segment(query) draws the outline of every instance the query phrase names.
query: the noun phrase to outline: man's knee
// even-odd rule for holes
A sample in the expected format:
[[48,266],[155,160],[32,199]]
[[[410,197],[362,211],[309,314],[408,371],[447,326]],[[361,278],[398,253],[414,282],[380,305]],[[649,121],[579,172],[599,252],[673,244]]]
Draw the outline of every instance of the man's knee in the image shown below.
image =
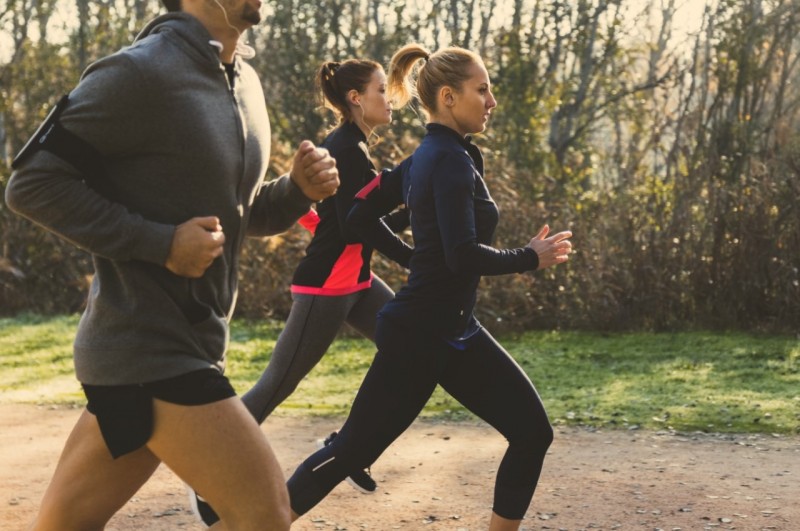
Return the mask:
[[57,501],[50,501],[44,500],[36,517],[30,527],[30,531],[102,531],[112,515],[104,516],[92,511],[83,511],[76,507]]

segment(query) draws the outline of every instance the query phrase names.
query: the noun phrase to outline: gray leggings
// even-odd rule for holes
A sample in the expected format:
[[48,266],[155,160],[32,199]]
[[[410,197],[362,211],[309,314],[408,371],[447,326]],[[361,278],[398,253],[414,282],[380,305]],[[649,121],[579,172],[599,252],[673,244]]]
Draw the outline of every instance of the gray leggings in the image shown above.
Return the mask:
[[370,288],[342,296],[330,296],[294,294],[292,307],[284,329],[280,334],[268,366],[256,384],[242,396],[242,401],[259,424],[294,391],[300,382],[316,365],[330,346],[344,323],[349,324],[361,334],[374,342],[377,313],[395,294],[378,276],[374,276]]

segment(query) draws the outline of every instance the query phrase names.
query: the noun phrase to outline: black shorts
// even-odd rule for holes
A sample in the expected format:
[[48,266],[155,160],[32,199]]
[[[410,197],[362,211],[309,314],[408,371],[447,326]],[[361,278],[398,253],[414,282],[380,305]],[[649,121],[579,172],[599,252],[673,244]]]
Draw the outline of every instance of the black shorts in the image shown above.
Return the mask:
[[104,441],[114,459],[141,448],[151,438],[153,427],[153,399],[187,406],[208,404],[236,396],[235,391],[227,378],[215,369],[203,369],[171,378],[142,384],[111,386],[103,386],[82,384],[87,400],[87,410],[96,416]]

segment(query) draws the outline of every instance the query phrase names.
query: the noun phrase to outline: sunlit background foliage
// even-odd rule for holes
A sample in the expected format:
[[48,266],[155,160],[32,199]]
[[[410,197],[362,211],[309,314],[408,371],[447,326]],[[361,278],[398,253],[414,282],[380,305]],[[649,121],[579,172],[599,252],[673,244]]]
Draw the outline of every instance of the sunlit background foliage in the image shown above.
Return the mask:
[[[304,137],[319,141],[333,121],[317,104],[312,75],[322,60],[368,57],[384,62],[404,43],[418,40],[432,50],[451,44],[472,48],[484,57],[500,103],[485,134],[475,139],[486,155],[487,182],[502,211],[497,246],[520,247],[546,222],[555,230],[572,229],[576,253],[569,265],[541,273],[485,279],[478,316],[496,331],[557,327],[603,330],[650,330],[708,328],[797,332],[800,321],[800,155],[798,71],[800,5],[790,0],[721,0],[687,14],[680,0],[317,0],[275,0],[266,3],[264,23],[246,36],[259,53],[251,62],[261,75],[274,132],[272,175],[285,171],[294,146]],[[156,0],[0,0],[0,189],[8,182],[10,159],[61,94],[70,90],[88,63],[129,43],[142,26],[162,9]],[[48,313],[80,310],[92,268],[87,256],[0,207],[0,313],[9,315],[23,310]],[[246,248],[238,312],[249,317],[285,317],[289,306],[288,281],[309,237],[300,228],[272,240],[251,241]],[[377,164],[388,167],[410,153],[424,132],[422,115],[411,107],[399,112],[374,149]],[[377,269],[397,288],[405,272],[379,259]]]

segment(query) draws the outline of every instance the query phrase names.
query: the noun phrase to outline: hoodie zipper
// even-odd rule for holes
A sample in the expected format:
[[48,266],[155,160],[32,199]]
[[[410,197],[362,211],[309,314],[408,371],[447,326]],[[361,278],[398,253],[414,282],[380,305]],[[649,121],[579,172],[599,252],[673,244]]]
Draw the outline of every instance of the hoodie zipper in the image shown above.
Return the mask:
[[224,78],[227,85],[236,122],[238,131],[238,137],[240,144],[240,171],[236,186],[236,196],[239,203],[240,225],[235,244],[231,246],[229,277],[228,281],[231,299],[229,302],[231,308],[235,303],[235,292],[237,280],[236,274],[238,262],[236,250],[241,246],[245,234],[243,208],[244,210],[244,199],[241,194],[242,187],[245,179],[246,159],[246,143],[244,127],[238,100],[235,89],[238,70],[234,61],[233,77],[233,83],[228,76],[223,65],[220,66]]

